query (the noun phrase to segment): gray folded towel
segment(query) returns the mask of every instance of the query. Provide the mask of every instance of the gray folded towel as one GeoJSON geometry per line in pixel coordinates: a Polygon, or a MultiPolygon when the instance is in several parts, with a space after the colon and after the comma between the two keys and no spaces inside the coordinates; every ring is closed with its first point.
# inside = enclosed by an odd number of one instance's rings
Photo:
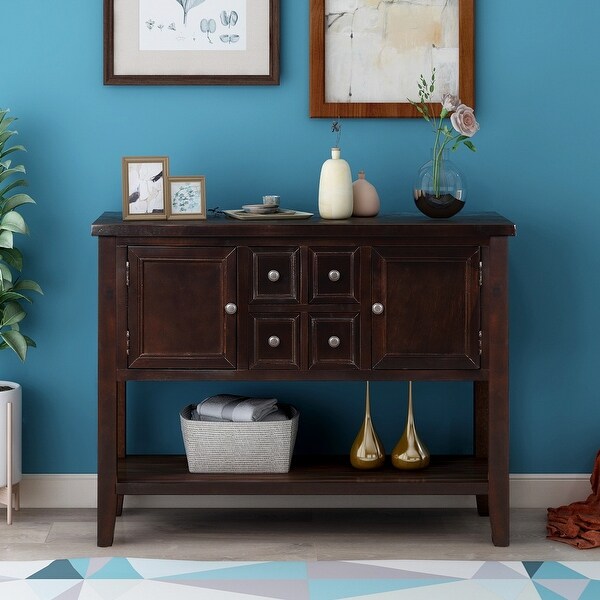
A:
{"type": "MultiPolygon", "coordinates": [[[[278,407],[276,411],[266,416],[259,421],[264,422],[275,422],[286,421],[291,418],[289,414],[282,408],[278,407]]],[[[191,412],[190,418],[192,421],[215,422],[229,422],[219,418],[204,416],[201,417],[198,413],[196,409],[191,412]]]]}
{"type": "Polygon", "coordinates": [[[207,398],[199,403],[196,409],[201,420],[214,420],[236,422],[248,422],[264,420],[265,417],[277,411],[277,400],[274,398],[252,398],[243,396],[228,394],[220,394],[207,398]]]}

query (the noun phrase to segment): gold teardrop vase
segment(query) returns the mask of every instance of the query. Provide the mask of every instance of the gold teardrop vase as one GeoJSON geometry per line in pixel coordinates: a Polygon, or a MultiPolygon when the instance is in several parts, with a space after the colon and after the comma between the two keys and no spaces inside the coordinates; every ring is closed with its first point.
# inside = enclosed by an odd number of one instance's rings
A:
{"type": "Polygon", "coordinates": [[[385,450],[375,431],[371,418],[370,409],[370,398],[369,381],[366,385],[365,410],[365,417],[362,425],[351,448],[350,455],[350,461],[352,466],[357,469],[365,470],[381,468],[385,461],[385,450]]]}
{"type": "Polygon", "coordinates": [[[399,469],[406,470],[411,470],[422,469],[428,466],[430,461],[430,454],[427,448],[421,441],[418,436],[415,425],[413,412],[412,381],[409,381],[408,398],[407,423],[403,435],[394,448],[392,452],[391,458],[393,466],[399,469]]]}

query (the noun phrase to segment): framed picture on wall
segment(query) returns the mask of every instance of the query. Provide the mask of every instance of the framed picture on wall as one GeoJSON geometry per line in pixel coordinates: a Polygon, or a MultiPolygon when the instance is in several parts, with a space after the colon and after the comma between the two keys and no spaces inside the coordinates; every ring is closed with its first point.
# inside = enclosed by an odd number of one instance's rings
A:
{"type": "Polygon", "coordinates": [[[474,0],[429,0],[386,2],[374,2],[370,0],[310,0],[310,117],[344,117],[368,118],[421,117],[407,99],[419,101],[418,83],[421,73],[428,82],[435,67],[436,81],[433,101],[437,103],[445,93],[457,94],[465,104],[474,107],[474,0]]]}
{"type": "Polygon", "coordinates": [[[123,157],[122,162],[123,194],[123,219],[139,219],[167,219],[166,182],[168,175],[168,157],[123,157]]]}
{"type": "Polygon", "coordinates": [[[104,84],[109,85],[279,85],[279,0],[229,0],[225,3],[221,0],[104,0],[104,84]]]}
{"type": "Polygon", "coordinates": [[[168,180],[169,198],[167,219],[206,219],[205,176],[196,176],[194,177],[170,177],[168,180]]]}

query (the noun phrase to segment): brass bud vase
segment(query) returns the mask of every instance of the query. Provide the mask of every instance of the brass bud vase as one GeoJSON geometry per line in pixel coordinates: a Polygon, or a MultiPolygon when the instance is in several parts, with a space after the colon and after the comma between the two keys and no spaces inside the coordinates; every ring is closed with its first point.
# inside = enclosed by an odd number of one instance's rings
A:
{"type": "Polygon", "coordinates": [[[393,450],[391,457],[393,466],[399,469],[407,470],[420,469],[427,467],[430,461],[430,454],[426,447],[420,440],[417,434],[414,421],[412,399],[412,381],[409,381],[408,405],[407,422],[403,435],[393,450]]]}
{"type": "Polygon", "coordinates": [[[364,421],[351,448],[350,455],[350,461],[353,467],[363,470],[374,469],[381,467],[384,463],[385,459],[385,450],[375,431],[371,420],[370,409],[370,402],[369,381],[366,385],[365,414],[364,421]]]}

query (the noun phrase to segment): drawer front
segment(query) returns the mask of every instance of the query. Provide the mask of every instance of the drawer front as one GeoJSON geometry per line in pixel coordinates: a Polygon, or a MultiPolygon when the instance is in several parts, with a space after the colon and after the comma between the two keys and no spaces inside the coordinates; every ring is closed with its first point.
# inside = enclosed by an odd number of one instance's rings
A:
{"type": "Polygon", "coordinates": [[[310,275],[309,302],[314,303],[348,303],[359,304],[360,271],[359,248],[328,249],[324,248],[309,248],[310,275]]]}
{"type": "Polygon", "coordinates": [[[309,342],[310,346],[309,369],[322,369],[351,370],[358,369],[360,362],[359,328],[360,320],[359,313],[329,313],[327,314],[311,314],[309,318],[310,326],[309,342]]]}
{"type": "Polygon", "coordinates": [[[300,344],[300,315],[296,313],[276,315],[250,314],[250,346],[249,369],[287,369],[298,370],[300,366],[299,350],[300,344]]]}
{"type": "Polygon", "coordinates": [[[250,304],[257,303],[299,303],[300,252],[299,248],[264,249],[252,248],[251,253],[252,275],[250,304]]]}

